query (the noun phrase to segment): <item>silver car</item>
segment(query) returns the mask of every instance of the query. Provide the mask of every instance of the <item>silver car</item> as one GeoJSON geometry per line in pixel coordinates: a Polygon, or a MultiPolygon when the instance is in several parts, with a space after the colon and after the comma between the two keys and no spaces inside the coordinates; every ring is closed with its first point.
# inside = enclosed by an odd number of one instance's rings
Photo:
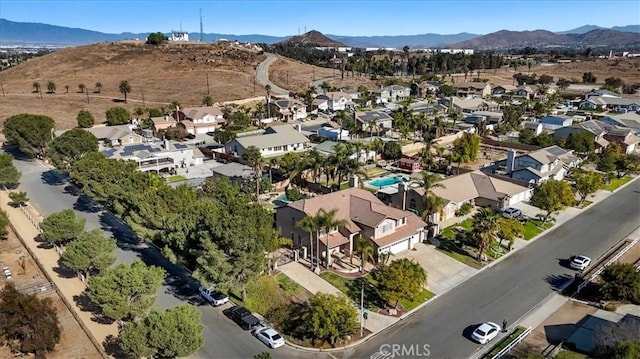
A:
{"type": "Polygon", "coordinates": [[[473,331],[472,335],[472,339],[476,341],[481,344],[485,344],[489,342],[495,338],[499,333],[501,329],[496,323],[490,322],[485,322],[473,331]]]}

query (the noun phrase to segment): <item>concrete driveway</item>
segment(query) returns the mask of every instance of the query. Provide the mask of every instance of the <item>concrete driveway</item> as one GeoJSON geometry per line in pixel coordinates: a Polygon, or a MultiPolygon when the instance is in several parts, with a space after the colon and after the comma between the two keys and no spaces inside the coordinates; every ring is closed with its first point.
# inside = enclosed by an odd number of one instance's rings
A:
{"type": "Polygon", "coordinates": [[[421,243],[416,246],[416,250],[409,250],[396,255],[391,259],[400,258],[408,258],[414,260],[424,268],[427,273],[427,289],[440,296],[450,289],[474,275],[478,270],[468,266],[436,250],[434,245],[421,243]]]}

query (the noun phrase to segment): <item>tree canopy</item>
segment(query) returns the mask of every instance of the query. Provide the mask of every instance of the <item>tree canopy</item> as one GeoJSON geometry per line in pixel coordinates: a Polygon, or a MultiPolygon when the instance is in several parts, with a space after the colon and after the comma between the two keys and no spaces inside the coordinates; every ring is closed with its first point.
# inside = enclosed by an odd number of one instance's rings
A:
{"type": "Polygon", "coordinates": [[[196,308],[190,305],[185,304],[163,311],[155,310],[150,313],[148,317],[138,321],[127,324],[120,334],[123,349],[136,357],[159,357],[168,358],[189,356],[202,346],[204,342],[203,333],[204,328],[201,322],[201,314],[196,308]]]}
{"type": "Polygon", "coordinates": [[[130,112],[126,109],[120,106],[116,106],[108,109],[105,114],[107,122],[109,126],[120,125],[129,123],[131,116],[130,112]]]}
{"type": "Polygon", "coordinates": [[[379,281],[379,288],[381,296],[389,303],[397,307],[399,301],[404,299],[408,300],[412,300],[423,290],[426,283],[426,272],[420,265],[406,258],[396,260],[392,261],[389,265],[384,267],[376,276],[379,281]]]}
{"type": "Polygon", "coordinates": [[[150,33],[147,38],[146,44],[157,45],[162,43],[168,40],[168,37],[166,36],[161,32],[157,32],[153,33],[150,33]]]}
{"type": "Polygon", "coordinates": [[[91,152],[96,152],[98,149],[98,140],[92,133],[80,128],[75,128],[65,132],[56,138],[49,144],[48,154],[54,166],[60,170],[67,170],[79,159],[91,152]]]}
{"type": "Polygon", "coordinates": [[[10,223],[9,220],[7,213],[4,210],[0,209],[0,240],[4,240],[8,238],[9,230],[8,232],[8,227],[10,223]]]}
{"type": "Polygon", "coordinates": [[[531,200],[532,204],[541,209],[547,212],[542,220],[546,222],[550,215],[574,204],[575,200],[574,194],[569,183],[564,181],[551,179],[542,183],[535,188],[531,200]]]}
{"type": "Polygon", "coordinates": [[[640,303],[640,274],[632,264],[626,263],[615,263],[606,267],[601,276],[601,283],[599,289],[599,291],[605,300],[617,300],[628,301],[636,303],[640,303]]]}
{"type": "Polygon", "coordinates": [[[476,134],[470,134],[465,132],[462,137],[458,138],[454,142],[454,146],[451,155],[453,160],[458,163],[458,173],[461,163],[472,162],[476,160],[480,149],[480,137],[476,134]]]}
{"type": "Polygon", "coordinates": [[[349,299],[344,296],[338,296],[322,293],[318,293],[309,299],[308,304],[308,310],[304,315],[304,322],[307,324],[309,333],[313,338],[321,339],[326,341],[334,347],[338,339],[343,338],[348,335],[354,334],[359,329],[358,318],[358,313],[355,307],[351,303],[349,299]]]}
{"type": "Polygon", "coordinates": [[[9,197],[13,203],[20,206],[25,204],[25,203],[29,201],[29,198],[27,197],[27,193],[23,191],[18,191],[20,192],[11,192],[9,193],[9,197]]]}
{"type": "Polygon", "coordinates": [[[396,141],[390,141],[384,143],[381,154],[384,159],[389,160],[396,160],[401,158],[402,156],[402,149],[400,143],[396,141]]]}
{"type": "Polygon", "coordinates": [[[105,237],[100,230],[96,229],[89,232],[84,232],[79,235],[78,238],[69,243],[65,250],[61,255],[59,260],[62,265],[73,270],[82,271],[88,279],[92,270],[100,272],[108,268],[115,262],[116,258],[115,252],[116,248],[116,241],[105,237]]]}
{"type": "Polygon", "coordinates": [[[589,154],[594,152],[595,148],[595,144],[594,137],[591,133],[585,132],[580,132],[571,134],[566,138],[565,147],[568,149],[573,149],[578,153],[585,154],[589,154]]]}
{"type": "Polygon", "coordinates": [[[53,136],[53,131],[55,123],[53,119],[47,116],[28,114],[20,114],[9,117],[4,123],[4,127],[3,132],[7,141],[17,146],[23,152],[29,155],[36,156],[44,156],[47,147],[53,136]]]}
{"type": "Polygon", "coordinates": [[[164,279],[165,272],[162,268],[154,266],[146,266],[142,261],[137,261],[132,264],[121,264],[113,268],[108,269],[90,279],[87,291],[89,298],[99,306],[103,315],[114,320],[129,320],[145,315],[153,306],[159,289],[164,279]]]}
{"type": "Polygon", "coordinates": [[[90,128],[94,125],[95,121],[95,119],[91,112],[87,110],[80,110],[78,114],[76,119],[77,119],[78,126],[82,128],[90,128]]]}
{"type": "Polygon", "coordinates": [[[8,153],[0,153],[0,187],[15,188],[19,184],[21,176],[21,172],[18,171],[13,164],[13,156],[8,153]]]}
{"type": "Polygon", "coordinates": [[[9,282],[0,292],[0,329],[0,335],[6,342],[14,342],[18,345],[13,347],[23,353],[34,353],[37,358],[45,358],[45,354],[52,351],[61,338],[61,331],[55,306],[51,298],[39,298],[35,295],[29,295],[19,292],[13,283],[9,282]]]}
{"type": "Polygon", "coordinates": [[[604,183],[604,178],[602,174],[594,171],[579,170],[574,172],[575,188],[577,193],[580,197],[579,205],[582,205],[588,196],[594,193],[603,187],[604,183]]]}
{"type": "Polygon", "coordinates": [[[51,214],[40,223],[40,228],[43,230],[40,236],[43,241],[58,244],[63,244],[78,237],[84,230],[86,219],[78,217],[72,209],[65,209],[65,210],[51,214]]]}

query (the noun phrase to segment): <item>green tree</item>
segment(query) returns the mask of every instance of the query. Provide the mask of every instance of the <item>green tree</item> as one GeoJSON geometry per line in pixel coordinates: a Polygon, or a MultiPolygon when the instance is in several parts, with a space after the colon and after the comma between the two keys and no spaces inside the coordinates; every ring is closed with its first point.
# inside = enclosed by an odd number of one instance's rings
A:
{"type": "Polygon", "coordinates": [[[146,43],[146,44],[157,45],[158,45],[168,40],[167,36],[166,36],[161,32],[156,32],[154,33],[150,33],[147,38],[146,43]]]}
{"type": "Polygon", "coordinates": [[[13,156],[8,153],[0,153],[0,187],[11,188],[15,188],[19,184],[21,176],[21,172],[17,170],[13,164],[13,156]]]}
{"type": "Polygon", "coordinates": [[[0,292],[0,335],[6,342],[18,345],[12,347],[23,353],[34,353],[36,358],[42,359],[46,357],[46,353],[53,351],[61,336],[61,331],[56,308],[51,298],[39,298],[33,294],[24,294],[18,291],[13,283],[8,282],[0,292]]]}
{"type": "Polygon", "coordinates": [[[632,264],[628,263],[615,263],[606,267],[601,276],[601,283],[599,287],[599,292],[605,300],[618,300],[636,303],[640,303],[640,274],[632,264]]]}
{"type": "Polygon", "coordinates": [[[535,133],[532,129],[528,128],[525,128],[519,132],[519,139],[520,143],[527,144],[532,144],[535,140],[535,133]]]}
{"type": "Polygon", "coordinates": [[[43,241],[58,244],[63,244],[78,237],[84,230],[86,219],[78,217],[72,209],[66,209],[62,211],[54,213],[47,217],[40,223],[40,228],[43,230],[40,236],[43,241]]]}
{"type": "Polygon", "coordinates": [[[10,223],[7,213],[1,209],[0,210],[0,240],[5,240],[8,238],[9,232],[8,228],[10,223]]]}
{"type": "Polygon", "coordinates": [[[401,158],[402,156],[402,151],[400,143],[396,141],[390,141],[384,143],[381,154],[384,159],[389,160],[396,160],[401,158]]]}
{"type": "MultiPolygon", "coordinates": [[[[321,229],[324,228],[325,238],[325,268],[329,268],[330,256],[329,252],[330,248],[328,244],[330,232],[335,228],[344,227],[347,223],[347,221],[343,219],[338,219],[337,216],[338,210],[336,209],[327,210],[321,209],[317,212],[316,217],[321,229]]],[[[318,249],[319,251],[319,244],[318,249]]]]}
{"type": "Polygon", "coordinates": [[[53,94],[55,93],[56,89],[56,84],[52,81],[48,81],[47,86],[48,93],[53,94]]]}
{"type": "Polygon", "coordinates": [[[361,264],[360,271],[364,272],[366,263],[369,262],[373,263],[374,259],[374,253],[375,249],[373,244],[370,240],[366,238],[361,235],[359,235],[356,239],[355,245],[355,249],[360,255],[361,264]]]}
{"type": "Polygon", "coordinates": [[[338,340],[347,336],[356,333],[359,327],[358,320],[358,312],[346,296],[338,296],[322,293],[317,293],[308,300],[308,310],[303,316],[303,321],[306,325],[309,337],[324,340],[334,347],[338,340]]]}
{"type": "Polygon", "coordinates": [[[204,106],[212,106],[213,104],[213,98],[209,95],[205,95],[202,100],[201,104],[204,106]]]}
{"type": "Polygon", "coordinates": [[[41,89],[41,84],[40,86],[39,82],[33,82],[32,84],[33,92],[35,92],[39,93],[41,89]]]}
{"type": "Polygon", "coordinates": [[[572,149],[576,152],[582,154],[592,154],[595,150],[595,146],[594,135],[590,133],[586,132],[577,132],[579,133],[570,134],[567,138],[565,144],[565,148],[572,149]]]}
{"type": "Polygon", "coordinates": [[[574,204],[575,200],[574,194],[569,183],[564,181],[551,179],[539,184],[534,190],[531,200],[532,204],[541,209],[547,212],[542,219],[545,223],[552,214],[574,204]]]}
{"type": "Polygon", "coordinates": [[[542,132],[544,133],[542,133],[535,137],[534,143],[536,146],[543,147],[547,147],[552,146],[554,142],[553,135],[548,133],[542,132]]]}
{"type": "Polygon", "coordinates": [[[101,93],[101,92],[103,88],[103,86],[101,82],[96,82],[95,87],[95,92],[100,93],[101,93]]]}
{"type": "Polygon", "coordinates": [[[465,132],[462,137],[458,138],[454,141],[454,146],[451,153],[452,157],[458,164],[457,172],[459,173],[460,167],[462,163],[472,162],[476,160],[480,149],[480,137],[476,134],[470,134],[465,132]]]}
{"type": "Polygon", "coordinates": [[[119,92],[123,94],[124,96],[124,102],[127,103],[127,96],[131,91],[131,87],[128,81],[126,80],[122,80],[119,85],[119,92]]]}
{"type": "Polygon", "coordinates": [[[107,122],[109,126],[120,125],[129,123],[131,116],[128,110],[122,107],[117,106],[108,109],[105,114],[107,122]]]}
{"type": "Polygon", "coordinates": [[[90,128],[94,125],[95,121],[95,119],[93,115],[87,110],[82,110],[77,114],[77,119],[78,127],[85,128],[90,128]]]}
{"type": "Polygon", "coordinates": [[[588,196],[594,193],[603,187],[604,182],[604,178],[602,174],[594,171],[588,171],[578,170],[574,172],[575,188],[578,195],[580,196],[579,205],[582,205],[588,196]]]}
{"type": "Polygon", "coordinates": [[[620,342],[616,343],[612,350],[612,354],[611,359],[635,359],[640,358],[640,340],[635,340],[631,341],[620,342]]]}
{"type": "Polygon", "coordinates": [[[506,218],[500,217],[498,220],[498,236],[500,239],[500,246],[503,240],[507,240],[509,244],[509,250],[511,250],[516,238],[524,236],[524,227],[522,223],[516,218],[506,218]]]}
{"type": "Polygon", "coordinates": [[[137,357],[160,357],[164,358],[185,357],[193,353],[204,344],[203,332],[204,328],[201,322],[201,313],[193,306],[184,304],[164,311],[154,310],[145,319],[127,324],[120,334],[123,349],[137,357]]]}
{"type": "Polygon", "coordinates": [[[379,290],[381,295],[387,302],[397,308],[400,300],[413,300],[415,296],[422,292],[426,283],[427,276],[425,271],[420,265],[407,258],[403,258],[392,261],[389,265],[384,267],[376,276],[379,282],[379,290]]]}
{"type": "Polygon", "coordinates": [[[29,199],[26,192],[20,191],[22,192],[13,192],[9,193],[9,197],[15,205],[22,206],[27,202],[29,201],[29,199]]]}
{"type": "Polygon", "coordinates": [[[483,208],[473,215],[473,236],[476,241],[476,245],[478,249],[478,259],[482,260],[484,252],[489,248],[498,231],[499,227],[498,217],[494,211],[488,208],[483,208]]]}
{"type": "Polygon", "coordinates": [[[262,178],[262,172],[264,165],[264,160],[261,153],[260,149],[254,146],[248,146],[242,154],[241,158],[244,161],[253,169],[254,173],[254,179],[256,183],[256,193],[255,197],[257,201],[260,193],[260,182],[262,178]]]}
{"type": "Polygon", "coordinates": [[[82,83],[81,82],[78,86],[78,90],[80,93],[84,93],[86,90],[86,85],[82,83]]]}
{"type": "Polygon", "coordinates": [[[584,72],[582,78],[583,83],[596,83],[597,79],[595,75],[591,72],[584,72]]]}
{"type": "Polygon", "coordinates": [[[67,170],[79,159],[83,157],[88,153],[98,151],[98,140],[93,134],[80,128],[74,128],[57,137],[50,143],[48,151],[49,157],[56,168],[63,171],[67,170]]]}
{"type": "Polygon", "coordinates": [[[312,271],[315,271],[315,267],[317,262],[317,256],[315,261],[314,258],[315,253],[314,250],[314,234],[318,239],[319,233],[320,225],[316,216],[306,216],[300,220],[295,225],[300,228],[309,233],[310,251],[311,263],[312,261],[311,267],[312,271]]]}
{"type": "Polygon", "coordinates": [[[571,81],[565,78],[560,78],[556,83],[556,84],[560,89],[564,90],[568,88],[570,86],[571,82],[571,81]]]}
{"type": "Polygon", "coordinates": [[[49,142],[52,140],[52,136],[55,123],[53,119],[47,116],[27,114],[20,114],[9,117],[4,123],[4,127],[3,132],[8,143],[16,144],[20,150],[28,155],[44,157],[49,142]]]}
{"type": "Polygon", "coordinates": [[[599,159],[597,163],[597,168],[604,172],[613,172],[616,168],[616,164],[619,160],[622,155],[622,150],[620,145],[616,142],[611,142],[602,152],[599,159]]]}
{"type": "Polygon", "coordinates": [[[78,238],[69,243],[65,250],[60,257],[60,263],[67,268],[82,272],[88,280],[92,271],[96,271],[101,272],[109,267],[115,262],[116,258],[115,251],[117,246],[115,240],[106,238],[100,230],[96,229],[89,232],[84,232],[79,235],[78,238]]]}
{"type": "Polygon", "coordinates": [[[90,279],[87,291],[89,298],[99,306],[103,315],[114,320],[131,320],[144,315],[151,309],[155,301],[159,289],[164,279],[165,271],[159,267],[153,266],[146,266],[142,261],[137,261],[132,264],[121,264],[113,268],[108,269],[90,279]]]}
{"type": "Polygon", "coordinates": [[[185,128],[181,127],[173,127],[166,129],[163,133],[165,139],[177,141],[181,141],[188,136],[188,133],[185,128]]]}

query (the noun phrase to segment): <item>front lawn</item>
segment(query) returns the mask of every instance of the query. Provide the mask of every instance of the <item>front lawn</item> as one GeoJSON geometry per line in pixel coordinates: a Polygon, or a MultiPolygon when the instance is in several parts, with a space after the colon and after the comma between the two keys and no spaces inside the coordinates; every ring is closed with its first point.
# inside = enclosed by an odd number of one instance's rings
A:
{"type": "Polygon", "coordinates": [[[282,273],[278,273],[275,278],[279,285],[286,295],[290,297],[294,297],[301,300],[305,300],[309,299],[312,295],[309,291],[287,276],[282,273]]]}
{"type": "Polygon", "coordinates": [[[542,221],[535,219],[531,219],[524,224],[524,235],[522,239],[529,240],[533,238],[553,226],[553,222],[548,222],[542,223],[542,221]]]}
{"type": "Polygon", "coordinates": [[[611,191],[615,191],[616,189],[632,180],[632,177],[628,176],[624,176],[626,177],[618,178],[613,178],[608,184],[603,187],[604,190],[611,191]]]}
{"type": "Polygon", "coordinates": [[[482,264],[475,258],[469,255],[469,253],[459,247],[451,240],[441,240],[439,246],[435,248],[441,252],[473,268],[478,269],[482,268],[482,264]]]}
{"type": "Polygon", "coordinates": [[[406,309],[404,310],[410,311],[417,307],[426,301],[434,297],[436,295],[435,294],[425,289],[417,295],[414,299],[413,301],[407,300],[406,299],[400,300],[400,304],[406,309]]]}
{"type": "Polygon", "coordinates": [[[364,307],[371,311],[376,312],[385,307],[386,303],[384,299],[382,299],[377,289],[377,283],[370,274],[360,278],[346,278],[332,272],[323,272],[319,275],[328,282],[338,289],[354,302],[358,304],[361,302],[361,295],[364,288],[364,307]],[[363,280],[365,285],[363,286],[363,280]]]}

